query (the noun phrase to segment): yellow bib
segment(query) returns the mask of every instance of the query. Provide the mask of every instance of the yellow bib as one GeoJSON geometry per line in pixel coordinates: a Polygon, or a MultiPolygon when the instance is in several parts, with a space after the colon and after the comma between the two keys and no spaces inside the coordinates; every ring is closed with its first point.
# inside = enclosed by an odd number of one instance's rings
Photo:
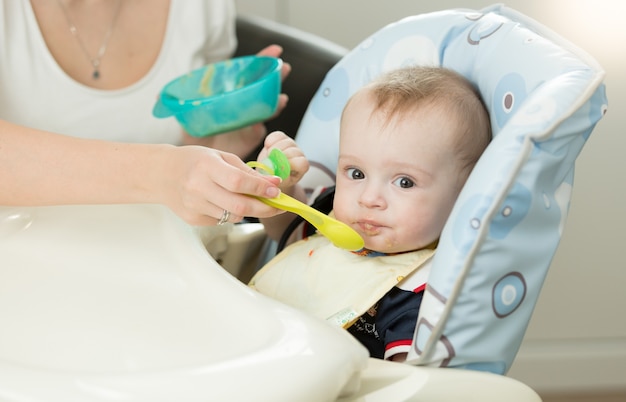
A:
{"type": "Polygon", "coordinates": [[[250,281],[249,286],[263,294],[335,324],[347,328],[360,316],[381,299],[388,291],[430,259],[434,253],[434,249],[426,249],[389,256],[369,257],[361,256],[336,247],[322,235],[314,235],[289,246],[264,266],[250,281]]]}

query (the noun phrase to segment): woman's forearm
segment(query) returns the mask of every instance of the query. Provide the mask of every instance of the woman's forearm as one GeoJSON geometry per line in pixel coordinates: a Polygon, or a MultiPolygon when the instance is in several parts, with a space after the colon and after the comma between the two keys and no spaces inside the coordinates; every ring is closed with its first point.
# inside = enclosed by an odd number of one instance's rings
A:
{"type": "Polygon", "coordinates": [[[0,121],[0,205],[23,205],[27,206],[73,204],[146,203],[159,203],[167,206],[189,223],[197,225],[213,225],[228,210],[231,222],[237,222],[246,216],[267,217],[276,215],[279,211],[250,196],[275,198],[279,193],[279,178],[260,174],[249,167],[235,155],[206,147],[119,143],[75,138],[22,127],[0,121]]]}
{"type": "Polygon", "coordinates": [[[158,158],[163,158],[164,149],[168,145],[144,145],[117,143],[95,140],[82,139],[54,134],[15,125],[0,120],[0,205],[36,205],[149,202],[156,202],[155,193],[148,187],[154,187],[154,168],[159,166],[158,158]]]}

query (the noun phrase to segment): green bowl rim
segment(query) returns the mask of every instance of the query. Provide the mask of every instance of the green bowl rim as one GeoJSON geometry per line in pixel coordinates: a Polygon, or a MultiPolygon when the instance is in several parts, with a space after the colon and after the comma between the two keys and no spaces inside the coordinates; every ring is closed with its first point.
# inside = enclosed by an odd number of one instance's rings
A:
{"type": "Polygon", "coordinates": [[[163,88],[159,96],[160,100],[166,105],[176,105],[177,107],[196,106],[211,102],[217,98],[248,90],[252,87],[257,86],[272,78],[274,74],[282,69],[283,62],[280,58],[269,56],[264,56],[250,55],[237,57],[205,65],[175,78],[167,83],[163,88]],[[211,65],[219,65],[229,63],[235,60],[243,60],[246,59],[265,59],[273,61],[274,66],[269,72],[250,84],[230,91],[223,92],[213,95],[205,97],[182,100],[166,93],[166,89],[184,76],[192,74],[205,69],[211,65]]]}

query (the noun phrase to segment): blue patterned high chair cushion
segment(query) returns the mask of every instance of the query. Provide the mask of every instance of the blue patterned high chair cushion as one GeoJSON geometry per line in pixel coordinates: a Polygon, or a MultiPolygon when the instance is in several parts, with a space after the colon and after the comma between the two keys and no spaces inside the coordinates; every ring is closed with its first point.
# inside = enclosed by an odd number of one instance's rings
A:
{"type": "Polygon", "coordinates": [[[339,121],[342,109],[351,94],[384,71],[411,64],[441,65],[462,73],[479,88],[490,114],[494,138],[475,167],[460,195],[443,231],[422,305],[408,362],[413,364],[457,367],[506,373],[517,353],[548,269],[562,234],[571,195],[575,160],[597,122],[605,114],[607,102],[603,82],[604,72],[590,56],[538,23],[504,6],[495,5],[482,10],[451,10],[408,17],[386,27],[363,41],[330,71],[310,104],[296,137],[299,144],[312,162],[312,169],[302,181],[306,188],[327,184],[334,179],[338,150],[339,121]]]}

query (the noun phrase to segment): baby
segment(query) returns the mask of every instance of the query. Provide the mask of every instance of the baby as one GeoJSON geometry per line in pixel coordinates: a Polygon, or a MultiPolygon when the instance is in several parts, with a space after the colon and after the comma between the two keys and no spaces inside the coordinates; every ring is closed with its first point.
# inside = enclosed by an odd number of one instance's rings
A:
{"type": "MultiPolygon", "coordinates": [[[[334,217],[350,226],[364,238],[364,250],[353,252],[338,249],[323,237],[316,235],[290,245],[256,274],[250,285],[265,294],[344,327],[369,350],[372,357],[403,361],[410,347],[433,253],[447,218],[470,172],[491,139],[489,116],[476,89],[461,75],[445,68],[413,66],[390,71],[356,92],[345,105],[340,126],[339,156],[333,207],[334,217]]],[[[308,163],[294,141],[277,131],[268,137],[259,159],[272,148],[276,147],[286,152],[295,173],[283,183],[283,192],[303,198],[297,182],[308,169],[308,163]]],[[[262,220],[271,236],[284,229],[285,216],[262,220]]]]}

